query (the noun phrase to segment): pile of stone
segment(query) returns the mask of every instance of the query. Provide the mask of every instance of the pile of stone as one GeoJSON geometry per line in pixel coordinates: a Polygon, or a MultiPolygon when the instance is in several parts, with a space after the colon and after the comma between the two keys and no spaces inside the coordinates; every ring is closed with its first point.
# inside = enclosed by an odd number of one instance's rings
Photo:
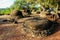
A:
{"type": "Polygon", "coordinates": [[[34,34],[37,35],[43,36],[47,36],[53,33],[54,33],[54,27],[55,23],[43,18],[37,17],[34,17],[30,18],[26,20],[25,21],[23,25],[24,30],[29,33],[32,33],[33,36],[34,34]]]}

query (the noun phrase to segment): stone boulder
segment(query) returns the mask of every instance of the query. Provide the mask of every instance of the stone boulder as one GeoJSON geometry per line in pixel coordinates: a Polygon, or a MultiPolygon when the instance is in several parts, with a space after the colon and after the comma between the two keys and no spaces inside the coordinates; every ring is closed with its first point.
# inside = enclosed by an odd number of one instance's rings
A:
{"type": "Polygon", "coordinates": [[[27,28],[24,30],[26,30],[29,32],[28,30],[27,30],[28,28],[31,32],[32,30],[31,34],[33,31],[33,34],[39,34],[37,35],[41,34],[41,36],[46,36],[54,32],[51,32],[54,30],[54,26],[52,26],[53,24],[54,23],[46,19],[38,17],[34,17],[29,19],[27,19],[24,23],[24,27],[27,28]]]}

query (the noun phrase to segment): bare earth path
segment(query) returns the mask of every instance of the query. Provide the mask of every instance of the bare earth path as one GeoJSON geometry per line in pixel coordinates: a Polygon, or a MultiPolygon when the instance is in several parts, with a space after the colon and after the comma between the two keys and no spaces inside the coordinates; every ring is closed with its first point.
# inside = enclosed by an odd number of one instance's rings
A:
{"type": "MultiPolygon", "coordinates": [[[[4,24],[0,24],[0,40],[60,40],[60,25],[55,28],[55,33],[49,36],[45,37],[43,37],[43,38],[39,36],[34,36],[36,37],[29,35],[31,34],[27,34],[24,30],[23,32],[23,28],[22,30],[23,23],[13,24],[15,23],[11,23],[7,24],[8,23],[4,24]]],[[[60,24],[60,19],[58,21],[60,24]]]]}
{"type": "Polygon", "coordinates": [[[20,30],[22,26],[23,23],[15,24],[11,24],[13,23],[9,24],[4,24],[0,25],[0,40],[60,40],[60,26],[57,26],[56,30],[54,31],[57,31],[53,34],[47,37],[44,37],[42,38],[38,36],[37,38],[37,36],[33,37],[32,38],[30,34],[28,34],[22,30],[20,30]]]}

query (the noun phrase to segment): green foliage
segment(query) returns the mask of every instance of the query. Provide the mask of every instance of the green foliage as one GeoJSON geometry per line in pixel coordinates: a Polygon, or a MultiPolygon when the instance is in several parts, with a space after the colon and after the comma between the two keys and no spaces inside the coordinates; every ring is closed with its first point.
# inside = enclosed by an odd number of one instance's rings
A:
{"type": "Polygon", "coordinates": [[[15,6],[18,8],[15,9],[19,9],[19,10],[23,8],[21,7],[25,7],[31,9],[35,8],[37,10],[38,8],[38,11],[41,7],[45,6],[46,8],[48,4],[49,8],[52,8],[57,9],[57,4],[58,4],[56,0],[18,0],[15,2],[15,6]],[[40,7],[37,6],[39,3],[40,7]]]}
{"type": "Polygon", "coordinates": [[[0,14],[10,14],[11,11],[10,8],[6,8],[8,9],[2,9],[0,10],[0,14]]]}
{"type": "Polygon", "coordinates": [[[54,8],[55,12],[57,9],[57,1],[55,0],[16,0],[14,4],[14,6],[13,4],[10,8],[2,9],[0,10],[0,14],[10,14],[11,11],[15,9],[18,10],[22,10],[23,6],[24,7],[31,10],[31,9],[35,8],[36,12],[37,10],[41,10],[41,7],[45,6],[46,8],[47,6],[47,4],[50,8],[54,8]]]}

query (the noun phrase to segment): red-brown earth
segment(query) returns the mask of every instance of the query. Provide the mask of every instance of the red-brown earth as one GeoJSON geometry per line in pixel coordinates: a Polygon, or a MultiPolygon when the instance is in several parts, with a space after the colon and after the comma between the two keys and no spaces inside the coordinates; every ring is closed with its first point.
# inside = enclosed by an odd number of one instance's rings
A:
{"type": "MultiPolygon", "coordinates": [[[[60,40],[60,25],[58,25],[55,29],[55,33],[52,34],[46,37],[34,36],[30,36],[32,35],[28,34],[24,31],[23,31],[22,27],[23,23],[13,24],[15,23],[11,23],[7,24],[8,23],[4,24],[0,24],[0,40],[60,40]]],[[[60,23],[60,19],[56,22],[60,23]]]]}

